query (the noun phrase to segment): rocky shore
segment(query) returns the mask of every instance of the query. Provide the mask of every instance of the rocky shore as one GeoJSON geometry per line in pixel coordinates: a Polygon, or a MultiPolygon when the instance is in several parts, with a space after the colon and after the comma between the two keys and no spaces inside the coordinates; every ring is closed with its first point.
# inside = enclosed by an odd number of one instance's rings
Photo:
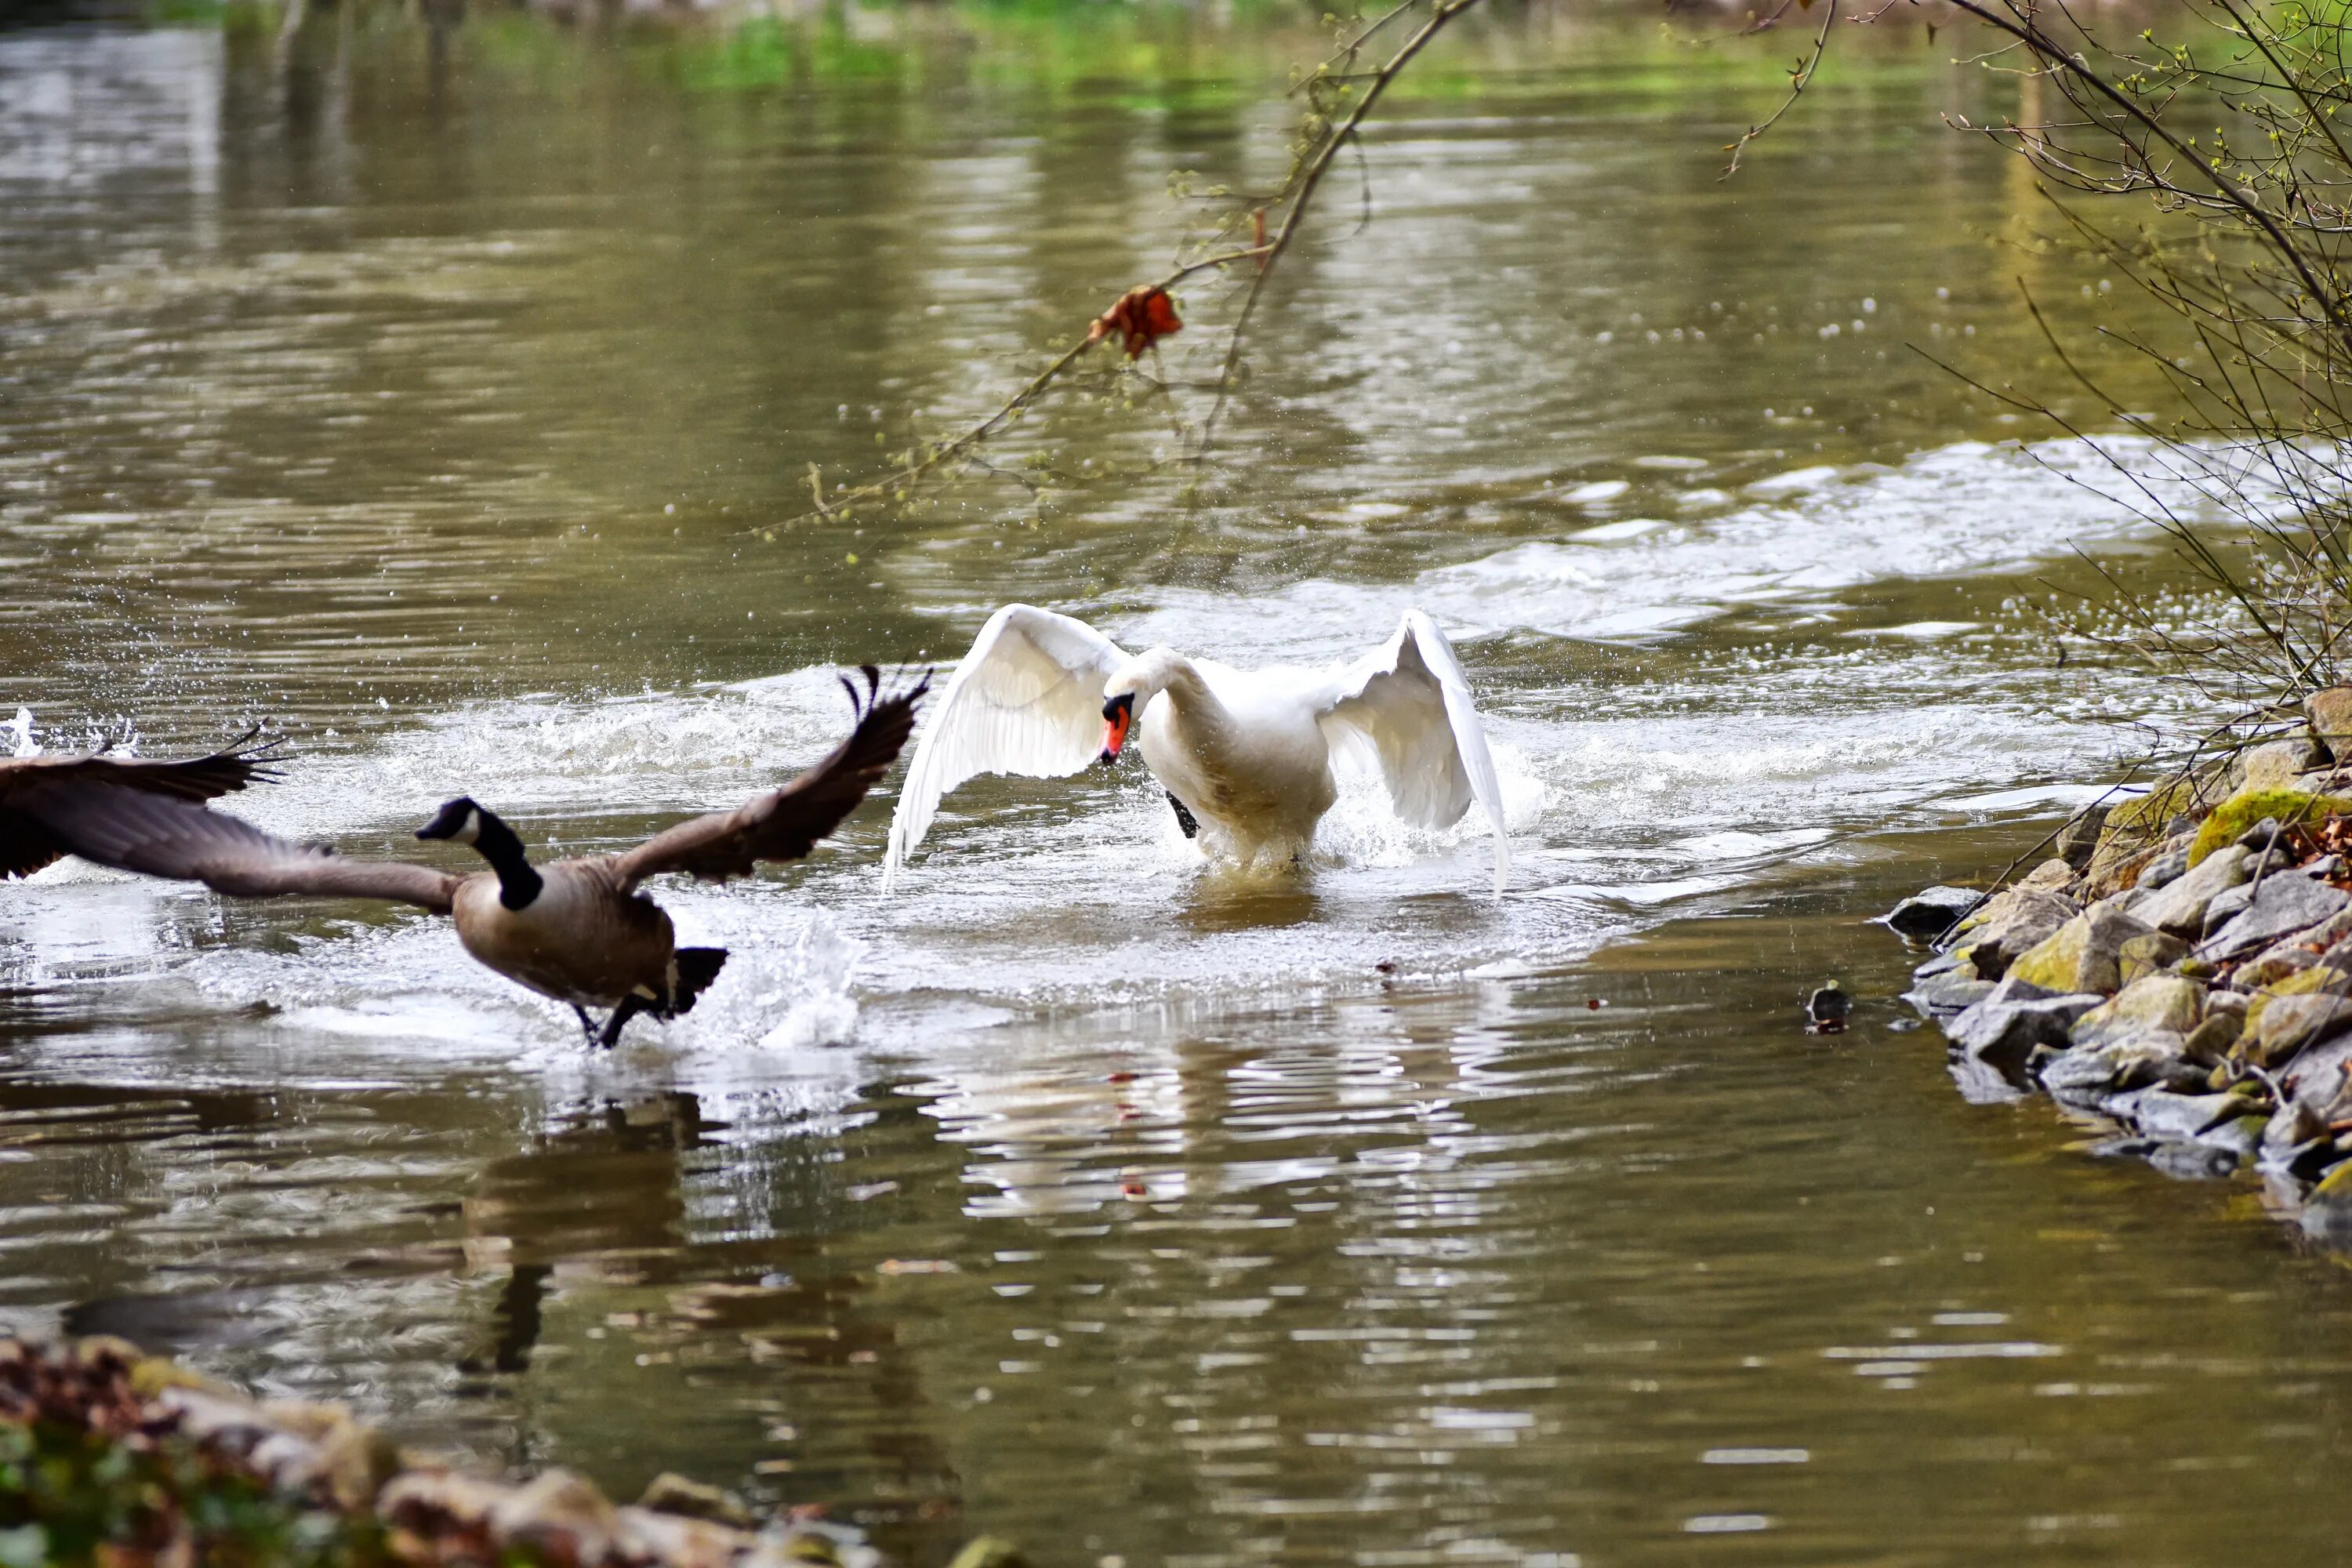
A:
{"type": "Polygon", "coordinates": [[[2167,780],[2147,794],[2080,813],[2054,838],[2052,857],[1998,891],[1935,887],[1896,907],[1885,922],[1909,939],[1935,945],[1904,998],[1945,1032],[1961,1088],[1974,1099],[2012,1098],[2039,1088],[2068,1107],[2108,1119],[2119,1131],[2101,1152],[2144,1156],[2179,1174],[2219,1175],[2251,1167],[2307,1232],[2352,1244],[2352,688],[2332,688],[2308,700],[2303,730],[2167,780]]]}
{"type": "MultiPolygon", "coordinates": [[[[882,1568],[886,1560],[854,1530],[799,1514],[759,1522],[730,1494],[674,1476],[658,1477],[636,1505],[616,1505],[583,1479],[555,1468],[521,1479],[475,1476],[395,1444],[336,1405],[255,1400],[110,1337],[45,1346],[0,1340],[0,1564],[198,1565],[477,1565],[501,1568],[882,1568]]],[[[1004,1544],[982,1538],[963,1549],[951,1568],[1019,1568],[1022,1559],[1004,1544]]]]}

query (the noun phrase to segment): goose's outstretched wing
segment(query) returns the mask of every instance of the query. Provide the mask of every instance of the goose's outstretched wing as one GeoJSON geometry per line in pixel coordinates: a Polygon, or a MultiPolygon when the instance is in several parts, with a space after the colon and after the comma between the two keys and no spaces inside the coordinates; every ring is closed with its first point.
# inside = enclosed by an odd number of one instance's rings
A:
{"type": "Polygon", "coordinates": [[[615,859],[626,887],[662,872],[685,871],[700,879],[719,881],[751,873],[759,860],[785,861],[803,858],[859,804],[899,753],[911,730],[916,705],[929,689],[928,675],[908,689],[886,697],[879,694],[879,671],[866,665],[864,695],[845,677],[858,721],[850,735],[832,752],[788,784],[734,810],[707,815],[673,826],[615,859]]]}
{"type": "Polygon", "coordinates": [[[1334,743],[1367,742],[1376,753],[1398,816],[1415,826],[1444,827],[1457,822],[1475,800],[1483,808],[1496,839],[1496,891],[1503,891],[1508,874],[1508,850],[1499,782],[1465,676],[1449,640],[1428,616],[1418,609],[1407,611],[1396,634],[1378,649],[1334,673],[1318,702],[1319,721],[1334,743]]]}
{"type": "Polygon", "coordinates": [[[912,849],[920,842],[944,795],[983,772],[1045,777],[1078,773],[1101,750],[1103,687],[1127,655],[1115,644],[1083,621],[1017,603],[992,615],[950,678],[918,743],[901,788],[884,864],[886,890],[912,849]]]}
{"type": "Polygon", "coordinates": [[[108,786],[158,795],[190,802],[204,802],[277,776],[268,767],[278,739],[257,742],[251,731],[227,748],[202,757],[174,761],[116,758],[99,755],[60,755],[0,760],[0,879],[27,876],[73,851],[47,828],[31,805],[43,800],[58,801],[91,786],[108,786]]]}
{"type": "Polygon", "coordinates": [[[459,879],[435,869],[404,862],[347,860],[326,847],[278,838],[239,818],[191,801],[103,783],[37,797],[26,806],[70,853],[103,865],[165,879],[197,881],[229,896],[257,898],[296,895],[365,898],[408,903],[436,912],[448,912],[459,879]]]}

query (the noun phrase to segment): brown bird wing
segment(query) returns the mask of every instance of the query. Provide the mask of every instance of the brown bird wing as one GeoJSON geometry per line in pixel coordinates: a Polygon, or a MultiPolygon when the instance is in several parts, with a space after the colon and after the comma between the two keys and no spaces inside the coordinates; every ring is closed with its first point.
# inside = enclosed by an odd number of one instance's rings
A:
{"type": "Polygon", "coordinates": [[[626,888],[663,872],[683,871],[708,881],[751,874],[757,861],[801,859],[855,809],[900,752],[910,731],[917,703],[928,689],[928,674],[907,690],[881,698],[878,670],[863,666],[867,683],[864,697],[845,676],[859,720],[852,732],[833,752],[785,785],[730,812],[714,813],[679,824],[614,859],[626,888]]]}
{"type": "Polygon", "coordinates": [[[198,881],[226,895],[255,898],[303,895],[367,898],[410,903],[436,912],[448,912],[459,879],[425,867],[398,861],[349,861],[322,847],[299,844],[272,836],[241,819],[195,803],[110,784],[55,787],[44,785],[16,792],[14,804],[69,853],[113,868],[166,879],[198,881]]]}
{"type": "Polygon", "coordinates": [[[0,879],[26,877],[72,851],[37,819],[15,806],[25,791],[48,792],[90,784],[105,784],[194,802],[205,801],[278,776],[269,767],[278,739],[256,742],[251,730],[231,746],[202,757],[174,761],[111,758],[100,755],[66,755],[0,760],[0,879]]]}

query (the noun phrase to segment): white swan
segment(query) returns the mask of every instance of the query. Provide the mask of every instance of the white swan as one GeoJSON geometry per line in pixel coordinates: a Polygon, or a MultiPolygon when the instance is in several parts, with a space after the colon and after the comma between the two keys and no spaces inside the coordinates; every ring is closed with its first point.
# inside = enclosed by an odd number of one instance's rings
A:
{"type": "Polygon", "coordinates": [[[1330,768],[1334,751],[1364,750],[1379,763],[1398,816],[1418,827],[1451,826],[1476,801],[1495,834],[1496,893],[1507,881],[1508,855],[1499,784],[1465,678],[1451,644],[1428,615],[1410,609],[1389,641],[1355,661],[1323,670],[1280,667],[1247,671],[1160,647],[1131,657],[1084,621],[1017,603],[997,610],[953,673],[917,744],[894,813],[885,865],[886,890],[929,826],[942,796],[980,773],[1064,777],[1118,757],[1132,724],[1144,763],[1167,793],[1187,836],[1204,835],[1211,848],[1241,860],[1298,855],[1338,794],[1330,768]]]}

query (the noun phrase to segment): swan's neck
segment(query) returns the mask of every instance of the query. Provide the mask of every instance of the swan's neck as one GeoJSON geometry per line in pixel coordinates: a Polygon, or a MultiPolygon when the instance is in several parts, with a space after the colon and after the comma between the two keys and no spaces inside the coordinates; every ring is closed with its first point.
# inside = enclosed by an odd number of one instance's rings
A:
{"type": "Polygon", "coordinates": [[[473,847],[491,865],[500,882],[500,902],[509,910],[520,910],[530,906],[543,889],[543,877],[530,865],[521,840],[509,826],[488,810],[479,810],[473,847]]]}
{"type": "Polygon", "coordinates": [[[1195,745],[1220,741],[1229,736],[1232,728],[1231,714],[1207,686],[1193,665],[1180,655],[1168,655],[1156,683],[1159,690],[1166,695],[1178,724],[1195,745]]]}

